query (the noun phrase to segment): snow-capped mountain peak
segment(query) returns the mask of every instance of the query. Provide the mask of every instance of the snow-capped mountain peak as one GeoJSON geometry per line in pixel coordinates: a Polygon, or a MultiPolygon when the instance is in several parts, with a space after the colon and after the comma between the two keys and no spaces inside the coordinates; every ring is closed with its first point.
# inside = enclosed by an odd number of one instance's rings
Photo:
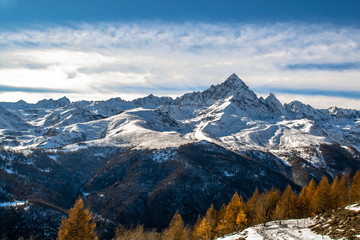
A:
{"type": "Polygon", "coordinates": [[[55,108],[64,107],[68,106],[71,103],[70,100],[66,97],[65,96],[57,100],[49,99],[40,100],[36,105],[39,107],[46,108],[55,108]]]}
{"type": "Polygon", "coordinates": [[[203,91],[188,93],[174,100],[168,97],[159,97],[152,95],[130,101],[126,101],[119,98],[110,99],[106,101],[81,101],[72,103],[65,97],[55,100],[42,100],[35,104],[29,104],[25,102],[11,103],[0,103],[0,146],[10,146],[21,149],[34,148],[62,148],[66,146],[80,144],[84,146],[115,146],[161,148],[165,146],[176,146],[186,143],[204,140],[216,143],[226,148],[239,152],[255,149],[270,152],[286,162],[291,161],[293,152],[298,151],[300,145],[299,156],[316,165],[325,165],[321,162],[323,157],[319,151],[321,144],[338,144],[342,146],[350,146],[354,149],[359,150],[360,123],[357,119],[360,115],[360,111],[335,108],[319,110],[298,101],[283,105],[272,92],[266,99],[257,96],[236,74],[232,74],[222,83],[214,85],[203,91]]]}
{"type": "Polygon", "coordinates": [[[189,106],[204,107],[209,106],[216,102],[220,100],[224,100],[233,95],[237,94],[246,98],[246,96],[251,96],[251,98],[257,98],[254,92],[251,91],[248,87],[236,74],[232,74],[223,82],[214,86],[214,85],[202,92],[198,92],[188,93],[176,99],[177,104],[184,106],[189,106]]]}
{"type": "Polygon", "coordinates": [[[268,97],[265,100],[265,101],[268,106],[268,107],[270,110],[271,111],[277,115],[287,116],[287,112],[283,105],[282,104],[276,97],[273,93],[270,93],[268,97]]]}
{"type": "Polygon", "coordinates": [[[229,86],[235,89],[248,88],[248,86],[234,73],[230,75],[222,84],[229,86]]]}

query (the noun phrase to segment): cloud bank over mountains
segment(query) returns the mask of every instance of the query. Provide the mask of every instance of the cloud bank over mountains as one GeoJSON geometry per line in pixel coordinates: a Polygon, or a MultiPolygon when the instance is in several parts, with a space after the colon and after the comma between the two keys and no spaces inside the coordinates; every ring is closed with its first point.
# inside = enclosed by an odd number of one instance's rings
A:
{"type": "Polygon", "coordinates": [[[56,98],[66,95],[72,100],[87,99],[106,99],[119,96],[126,99],[130,99],[150,94],[176,96],[190,91],[205,90],[209,85],[218,83],[234,71],[252,88],[259,94],[267,95],[270,91],[275,92],[282,101],[294,100],[294,94],[300,100],[318,107],[328,107],[334,104],[345,107],[360,108],[360,29],[335,25],[288,23],[262,25],[258,24],[210,24],[198,23],[176,24],[147,22],[129,23],[108,23],[104,23],[36,26],[17,29],[2,29],[0,36],[0,101],[16,101],[21,99],[32,102],[48,97],[56,98]]]}

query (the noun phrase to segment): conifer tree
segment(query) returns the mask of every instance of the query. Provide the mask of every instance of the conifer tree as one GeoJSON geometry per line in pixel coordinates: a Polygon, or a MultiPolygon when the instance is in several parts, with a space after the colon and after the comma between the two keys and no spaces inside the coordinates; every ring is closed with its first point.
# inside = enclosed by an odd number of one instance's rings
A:
{"type": "Polygon", "coordinates": [[[336,176],[333,181],[331,185],[330,198],[329,204],[331,205],[330,207],[331,209],[336,208],[342,207],[344,204],[344,192],[342,188],[341,190],[340,182],[337,176],[336,176]]]}
{"type": "Polygon", "coordinates": [[[147,234],[144,230],[144,226],[142,225],[137,225],[135,228],[131,229],[133,228],[128,229],[126,228],[122,225],[120,225],[117,229],[115,238],[112,240],[148,240],[148,238],[146,238],[146,234],[147,234]]]}
{"type": "Polygon", "coordinates": [[[350,193],[351,183],[350,176],[350,172],[348,172],[344,174],[340,180],[340,186],[339,188],[341,189],[343,198],[342,199],[342,206],[345,206],[349,204],[350,202],[350,193]]]}
{"type": "Polygon", "coordinates": [[[196,237],[196,239],[203,240],[209,240],[214,238],[215,234],[215,230],[217,223],[217,216],[218,214],[216,210],[213,205],[211,205],[203,219],[201,221],[197,228],[194,228],[194,232],[196,233],[192,235],[194,236],[195,234],[196,237]]]}
{"type": "Polygon", "coordinates": [[[218,212],[218,219],[223,219],[225,215],[227,205],[224,203],[221,207],[219,211],[218,212]]]}
{"type": "Polygon", "coordinates": [[[306,203],[308,204],[306,212],[306,216],[311,216],[313,213],[314,212],[312,204],[312,200],[314,196],[316,191],[317,185],[314,179],[312,179],[308,185],[306,189],[306,203]]]}
{"type": "Polygon", "coordinates": [[[323,176],[321,181],[316,189],[314,196],[311,203],[313,214],[318,214],[323,213],[328,210],[330,209],[330,197],[331,187],[326,176],[323,176]]]}
{"type": "Polygon", "coordinates": [[[198,239],[200,235],[200,231],[199,230],[200,224],[202,220],[201,215],[200,217],[200,213],[197,218],[197,220],[193,227],[193,229],[191,235],[191,239],[194,240],[198,239]]]}
{"type": "Polygon", "coordinates": [[[219,237],[225,234],[223,232],[224,228],[224,218],[226,211],[227,205],[225,204],[224,203],[218,212],[218,214],[217,225],[215,229],[215,237],[219,237]]]}
{"type": "Polygon", "coordinates": [[[276,208],[274,212],[274,219],[278,220],[285,219],[290,219],[295,217],[296,211],[296,201],[297,197],[292,190],[290,185],[288,185],[277,204],[276,208]]]}
{"type": "Polygon", "coordinates": [[[304,186],[301,191],[297,199],[296,204],[296,212],[295,217],[298,218],[303,218],[307,217],[311,215],[310,207],[311,199],[308,199],[307,196],[308,187],[306,186],[304,186]]]}
{"type": "Polygon", "coordinates": [[[241,230],[246,228],[247,224],[247,220],[246,215],[243,209],[240,209],[240,210],[237,216],[236,221],[236,226],[237,230],[241,230]]]}
{"type": "Polygon", "coordinates": [[[164,234],[167,240],[186,240],[188,239],[188,235],[187,230],[184,226],[184,223],[181,216],[177,210],[170,222],[168,229],[167,230],[166,229],[164,234]]]}
{"type": "Polygon", "coordinates": [[[98,238],[94,231],[96,224],[91,222],[92,218],[92,213],[88,209],[84,209],[84,205],[82,200],[80,197],[76,202],[73,208],[69,210],[68,218],[62,220],[61,226],[59,228],[58,236],[58,240],[97,240],[98,238]]]}
{"type": "Polygon", "coordinates": [[[360,200],[360,170],[358,170],[354,176],[352,180],[350,191],[350,202],[353,203],[360,200]]]}
{"type": "Polygon", "coordinates": [[[217,231],[222,233],[223,234],[227,234],[240,229],[241,226],[236,224],[239,213],[241,212],[245,215],[244,208],[245,206],[242,197],[241,197],[236,193],[235,192],[232,199],[228,205],[227,205],[223,221],[219,222],[218,226],[217,231]]]}
{"type": "Polygon", "coordinates": [[[258,222],[260,223],[265,222],[272,220],[275,209],[278,202],[280,198],[280,193],[278,189],[272,188],[270,191],[264,192],[259,196],[257,203],[257,208],[256,206],[257,212],[256,217],[258,222]]]}
{"type": "Polygon", "coordinates": [[[247,200],[245,207],[245,213],[247,217],[247,221],[248,225],[249,226],[255,225],[261,222],[258,222],[257,213],[257,208],[259,197],[259,191],[257,187],[256,188],[253,193],[252,197],[247,200]]]}
{"type": "Polygon", "coordinates": [[[266,215],[265,198],[265,194],[263,193],[262,192],[259,196],[258,201],[256,203],[256,213],[253,217],[256,223],[261,223],[265,222],[266,215]]]}

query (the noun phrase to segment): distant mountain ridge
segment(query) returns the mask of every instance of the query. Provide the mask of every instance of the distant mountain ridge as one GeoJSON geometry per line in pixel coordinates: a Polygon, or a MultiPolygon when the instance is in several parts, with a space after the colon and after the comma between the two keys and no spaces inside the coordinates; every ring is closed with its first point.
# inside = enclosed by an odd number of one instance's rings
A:
{"type": "MultiPolygon", "coordinates": [[[[235,73],[222,82],[203,91],[188,93],[175,99],[151,95],[130,101],[114,98],[104,101],[71,101],[65,97],[55,100],[42,100],[35,104],[29,104],[23,101],[12,103],[0,103],[0,202],[26,201],[30,199],[37,199],[65,209],[70,207],[79,195],[83,196],[85,202],[93,211],[103,226],[110,229],[119,223],[137,223],[137,216],[141,216],[141,221],[149,227],[164,227],[177,208],[187,222],[194,221],[198,213],[203,214],[212,202],[218,207],[229,200],[235,191],[247,198],[255,189],[266,190],[272,186],[282,189],[289,183],[295,190],[308,183],[312,177],[318,180],[325,174],[330,179],[347,171],[353,172],[360,168],[360,111],[335,107],[319,110],[298,101],[283,105],[271,92],[267,98],[258,97],[235,73]],[[152,216],[156,213],[150,209],[162,210],[156,221],[152,216]],[[99,207],[99,203],[107,203],[105,208],[99,207]],[[214,197],[220,190],[224,193],[214,197]]],[[[35,212],[26,212],[24,219],[32,218],[28,214],[40,215],[50,209],[37,207],[35,212]]]]}
{"type": "Polygon", "coordinates": [[[22,100],[16,103],[0,103],[0,127],[2,132],[0,146],[14,150],[55,149],[67,151],[87,147],[111,147],[145,149],[159,149],[178,146],[203,140],[214,143],[239,154],[247,155],[246,152],[257,150],[268,152],[278,157],[291,167],[295,155],[319,168],[325,170],[330,174],[337,174],[329,170],[323,155],[319,150],[322,145],[339,145],[345,150],[351,148],[351,154],[356,157],[360,149],[360,111],[335,107],[319,110],[297,101],[282,105],[272,92],[266,99],[257,96],[236,74],[232,74],[224,82],[211,87],[203,91],[188,93],[176,98],[149,96],[129,101],[118,98],[114,98],[104,101],[83,101],[71,102],[65,97],[55,100],[42,100],[35,104],[28,104],[22,100]]]}

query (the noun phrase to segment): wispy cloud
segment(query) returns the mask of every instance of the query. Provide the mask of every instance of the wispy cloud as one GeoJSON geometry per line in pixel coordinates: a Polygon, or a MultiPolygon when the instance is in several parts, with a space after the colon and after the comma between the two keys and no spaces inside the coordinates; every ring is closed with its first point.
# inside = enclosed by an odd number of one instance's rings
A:
{"type": "Polygon", "coordinates": [[[14,87],[62,89],[70,92],[74,100],[84,98],[89,99],[95,96],[105,99],[110,97],[128,95],[166,94],[165,89],[171,94],[179,94],[186,91],[199,90],[220,82],[234,71],[252,88],[259,89],[282,89],[280,93],[306,94],[307,91],[300,92],[296,89],[313,89],[312,94],[320,96],[328,96],[332,94],[343,97],[359,99],[357,94],[360,90],[360,48],[359,43],[360,29],[352,27],[340,27],[331,25],[279,24],[267,25],[213,24],[189,23],[185,24],[146,23],[111,23],[77,24],[66,26],[31,27],[0,32],[0,78],[1,84],[14,87]]]}
{"type": "Polygon", "coordinates": [[[286,67],[291,70],[323,70],[336,71],[355,70],[360,70],[360,63],[358,62],[345,62],[341,63],[313,63],[293,64],[288,64],[286,67]]]}
{"type": "Polygon", "coordinates": [[[0,85],[0,92],[19,92],[38,93],[71,93],[71,91],[58,89],[43,88],[39,88],[21,87],[16,87],[12,86],[0,85]]]}
{"type": "Polygon", "coordinates": [[[346,98],[359,99],[360,101],[360,91],[342,91],[330,90],[310,89],[304,89],[274,88],[254,88],[253,90],[259,93],[269,93],[269,91],[275,94],[291,94],[296,95],[315,96],[319,96],[338,97],[346,98]]]}

